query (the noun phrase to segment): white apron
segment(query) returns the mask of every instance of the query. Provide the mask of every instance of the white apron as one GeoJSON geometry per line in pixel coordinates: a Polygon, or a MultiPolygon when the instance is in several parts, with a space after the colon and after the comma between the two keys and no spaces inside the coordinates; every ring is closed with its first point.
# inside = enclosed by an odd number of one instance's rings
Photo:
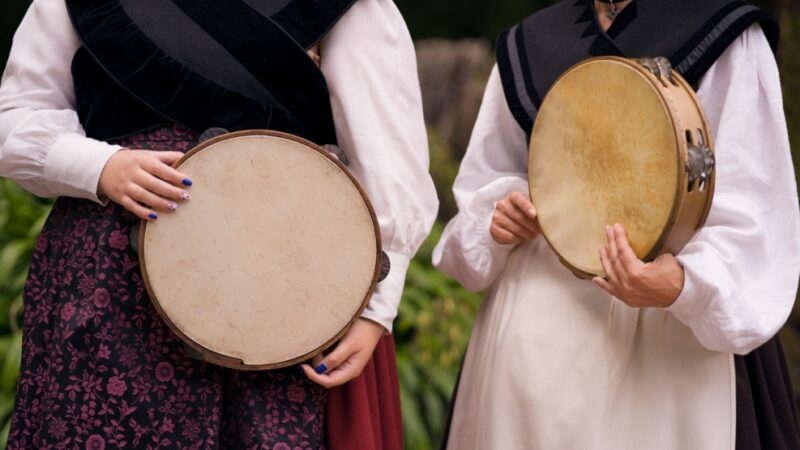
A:
{"type": "Polygon", "coordinates": [[[518,247],[511,255],[503,273],[489,291],[475,322],[456,398],[447,449],[452,450],[514,450],[733,450],[735,445],[736,389],[733,356],[709,350],[701,346],[688,328],[677,321],[668,311],[659,309],[633,309],[599,289],[589,281],[580,280],[562,266],[543,238],[518,247]]]}

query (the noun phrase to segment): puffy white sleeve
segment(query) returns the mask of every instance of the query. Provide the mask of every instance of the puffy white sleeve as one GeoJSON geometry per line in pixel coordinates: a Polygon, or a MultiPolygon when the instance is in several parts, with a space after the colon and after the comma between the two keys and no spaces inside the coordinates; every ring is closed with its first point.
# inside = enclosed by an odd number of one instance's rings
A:
{"type": "Polygon", "coordinates": [[[0,84],[0,176],[13,179],[26,189],[39,196],[70,196],[98,201],[97,191],[100,175],[107,161],[119,147],[87,138],[74,109],[74,91],[71,69],[72,59],[80,44],[69,20],[64,0],[35,0],[23,20],[14,38],[9,60],[0,84]]]}
{"type": "Polygon", "coordinates": [[[515,191],[528,195],[527,168],[528,150],[527,137],[513,117],[508,107],[497,67],[492,71],[468,149],[462,162],[453,188],[459,212],[448,224],[433,254],[434,266],[458,280],[466,289],[474,291],[482,290],[492,284],[503,268],[514,245],[502,245],[495,242],[489,232],[491,221],[496,202],[515,191]]]}
{"type": "Polygon", "coordinates": [[[716,137],[716,191],[707,224],[677,257],[685,269],[686,279],[682,294],[670,309],[679,320],[691,328],[700,342],[709,349],[740,354],[746,354],[772,338],[787,320],[794,303],[800,269],[800,217],[797,192],[782,102],[782,96],[777,66],[767,41],[757,24],[745,32],[722,56],[704,77],[698,93],[716,137]]]}
{"type": "Polygon", "coordinates": [[[378,323],[390,331],[398,309],[409,263],[433,225],[438,208],[438,201],[433,182],[428,172],[429,158],[414,46],[403,18],[393,2],[384,0],[358,0],[321,43],[321,66],[329,86],[339,146],[349,161],[349,168],[365,189],[376,211],[384,248],[391,261],[391,270],[387,279],[380,283],[363,316],[378,323]]]}

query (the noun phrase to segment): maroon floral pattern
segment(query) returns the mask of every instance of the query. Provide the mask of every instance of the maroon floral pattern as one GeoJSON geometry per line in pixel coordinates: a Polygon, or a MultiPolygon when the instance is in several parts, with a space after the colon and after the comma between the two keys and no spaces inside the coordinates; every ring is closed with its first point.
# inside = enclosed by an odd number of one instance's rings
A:
{"type": "MultiPolygon", "coordinates": [[[[188,449],[324,449],[324,414],[327,392],[310,382],[297,367],[272,372],[250,373],[224,369],[189,357],[182,342],[171,333],[151,304],[142,283],[138,258],[131,245],[131,231],[139,220],[114,203],[104,207],[86,200],[59,198],[36,245],[25,292],[24,333],[22,365],[8,449],[101,449],[112,448],[145,449],[165,448],[188,449]]],[[[186,151],[193,143],[194,135],[175,126],[124,140],[123,147],[186,151]]]]}

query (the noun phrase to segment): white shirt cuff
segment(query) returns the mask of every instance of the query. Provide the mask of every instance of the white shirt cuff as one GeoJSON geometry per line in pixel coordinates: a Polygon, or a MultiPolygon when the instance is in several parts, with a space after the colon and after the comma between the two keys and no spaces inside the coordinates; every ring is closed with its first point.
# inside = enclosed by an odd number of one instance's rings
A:
{"type": "Polygon", "coordinates": [[[98,187],[101,174],[107,162],[122,147],[87,138],[79,133],[68,133],[60,136],[54,143],[48,152],[44,165],[44,177],[51,190],[65,196],[88,199],[102,204],[106,203],[98,197],[98,187]]]}
{"type": "Polygon", "coordinates": [[[671,312],[679,321],[685,324],[691,323],[692,318],[698,316],[703,309],[700,302],[694,301],[696,294],[696,290],[695,283],[687,270],[685,273],[683,289],[675,302],[665,309],[671,312]]]}
{"type": "MultiPolygon", "coordinates": [[[[681,292],[675,302],[666,309],[672,313],[680,322],[687,326],[691,326],[696,321],[704,314],[708,307],[708,294],[707,289],[704,289],[704,284],[692,268],[698,266],[703,267],[701,255],[692,255],[686,256],[678,255],[676,258],[684,268],[684,284],[681,292]]],[[[707,268],[711,270],[710,264],[706,264],[707,268]]]]}
{"type": "Polygon", "coordinates": [[[407,273],[410,262],[410,258],[402,254],[388,251],[386,251],[391,263],[391,268],[387,278],[378,284],[371,300],[361,317],[367,319],[371,320],[381,325],[386,329],[388,333],[392,332],[393,322],[396,317],[400,303],[407,273]]]}

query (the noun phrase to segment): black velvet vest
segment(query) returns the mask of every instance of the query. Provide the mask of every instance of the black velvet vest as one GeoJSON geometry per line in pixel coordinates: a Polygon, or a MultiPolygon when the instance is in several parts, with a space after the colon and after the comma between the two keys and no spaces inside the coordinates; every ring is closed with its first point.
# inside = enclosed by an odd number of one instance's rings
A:
{"type": "Polygon", "coordinates": [[[74,57],[72,69],[75,87],[77,111],[88,136],[102,140],[113,140],[170,123],[177,123],[200,134],[213,126],[233,131],[247,129],[273,129],[295,134],[320,144],[336,143],[336,138],[327,85],[322,73],[306,52],[318,43],[356,0],[66,0],[72,23],[83,45],[74,57]]]}
{"type": "Polygon", "coordinates": [[[538,110],[544,96],[559,76],[571,66],[585,59],[598,56],[649,57],[663,56],[668,58],[676,70],[694,86],[734,40],[752,24],[760,23],[773,49],[778,47],[778,27],[774,17],[745,1],[717,0],[634,0],[620,13],[607,32],[603,32],[597,20],[592,0],[563,0],[553,6],[543,9],[500,35],[497,47],[498,65],[506,98],[513,115],[525,132],[530,134],[538,110]]]}

